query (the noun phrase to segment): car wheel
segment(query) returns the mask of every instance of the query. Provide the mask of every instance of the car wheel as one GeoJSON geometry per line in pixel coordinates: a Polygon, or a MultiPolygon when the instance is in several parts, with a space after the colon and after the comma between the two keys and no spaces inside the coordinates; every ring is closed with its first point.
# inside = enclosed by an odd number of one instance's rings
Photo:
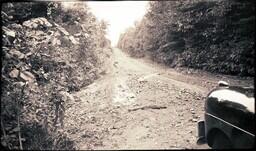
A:
{"type": "Polygon", "coordinates": [[[231,142],[229,140],[223,133],[219,132],[215,135],[212,146],[213,149],[228,149],[232,148],[231,142]]]}

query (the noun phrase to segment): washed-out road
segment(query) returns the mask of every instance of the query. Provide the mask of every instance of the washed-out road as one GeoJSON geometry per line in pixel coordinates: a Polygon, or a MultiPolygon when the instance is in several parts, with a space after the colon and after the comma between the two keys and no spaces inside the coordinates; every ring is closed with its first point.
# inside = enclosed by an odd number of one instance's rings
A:
{"type": "Polygon", "coordinates": [[[69,136],[75,144],[76,149],[196,149],[201,148],[203,149],[210,148],[206,145],[196,145],[197,135],[197,122],[204,117],[204,101],[207,94],[212,88],[216,87],[219,80],[224,80],[235,85],[253,85],[253,79],[238,79],[236,77],[212,74],[204,72],[192,72],[184,70],[179,71],[152,62],[146,59],[135,59],[115,47],[109,68],[104,75],[92,84],[73,94],[74,99],[69,100],[66,104],[67,108],[65,112],[64,127],[69,136]]]}

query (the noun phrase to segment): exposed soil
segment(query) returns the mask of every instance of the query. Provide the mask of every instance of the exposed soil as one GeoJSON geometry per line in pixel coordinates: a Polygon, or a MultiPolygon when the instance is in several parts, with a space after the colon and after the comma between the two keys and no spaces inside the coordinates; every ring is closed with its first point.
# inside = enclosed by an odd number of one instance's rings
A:
{"type": "Polygon", "coordinates": [[[197,121],[203,119],[204,107],[204,101],[209,90],[216,86],[219,80],[224,80],[233,85],[253,85],[253,79],[240,79],[235,77],[220,75],[216,75],[204,72],[190,71],[183,69],[179,71],[153,63],[148,60],[138,59],[131,58],[118,49],[113,49],[113,62],[104,76],[79,92],[72,94],[77,99],[69,100],[65,114],[65,126],[71,138],[75,143],[77,149],[177,149],[210,148],[206,145],[196,145],[197,133],[197,121]]]}

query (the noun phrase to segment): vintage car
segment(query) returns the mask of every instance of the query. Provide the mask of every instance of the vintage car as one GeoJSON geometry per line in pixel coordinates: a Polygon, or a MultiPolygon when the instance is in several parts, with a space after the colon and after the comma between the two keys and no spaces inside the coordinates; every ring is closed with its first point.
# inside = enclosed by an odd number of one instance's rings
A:
{"type": "Polygon", "coordinates": [[[224,81],[220,81],[219,86],[210,92],[207,97],[205,103],[205,108],[204,121],[202,120],[198,122],[198,139],[197,144],[202,144],[207,143],[210,147],[215,149],[230,148],[254,148],[255,138],[255,108],[254,87],[249,87],[229,86],[229,84],[224,81]]]}

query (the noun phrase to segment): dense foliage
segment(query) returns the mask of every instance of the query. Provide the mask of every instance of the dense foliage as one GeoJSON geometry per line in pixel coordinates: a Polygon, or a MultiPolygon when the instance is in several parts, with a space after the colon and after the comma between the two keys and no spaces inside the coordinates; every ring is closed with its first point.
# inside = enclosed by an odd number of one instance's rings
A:
{"type": "Polygon", "coordinates": [[[129,28],[125,33],[121,35],[117,46],[133,56],[141,57],[145,55],[150,55],[152,59],[171,66],[172,67],[188,67],[206,70],[208,71],[229,74],[247,76],[253,76],[255,73],[253,63],[254,65],[254,51],[255,45],[254,41],[255,29],[255,8],[253,0],[244,0],[246,1],[236,0],[229,1],[223,0],[187,0],[183,1],[153,1],[149,2],[149,8],[145,16],[141,21],[136,23],[134,28],[129,28]]]}
{"type": "Polygon", "coordinates": [[[62,3],[54,2],[24,2],[22,3],[3,3],[1,15],[3,26],[3,33],[2,42],[3,42],[1,59],[2,61],[1,90],[1,145],[9,149],[73,149],[73,142],[69,138],[68,134],[65,130],[65,111],[67,101],[74,98],[70,97],[69,93],[80,90],[83,87],[88,85],[98,78],[101,73],[104,73],[106,61],[111,54],[110,44],[109,40],[105,38],[106,23],[103,21],[98,21],[93,14],[89,12],[87,6],[83,3],[75,3],[71,8],[64,8],[62,3]]]}

